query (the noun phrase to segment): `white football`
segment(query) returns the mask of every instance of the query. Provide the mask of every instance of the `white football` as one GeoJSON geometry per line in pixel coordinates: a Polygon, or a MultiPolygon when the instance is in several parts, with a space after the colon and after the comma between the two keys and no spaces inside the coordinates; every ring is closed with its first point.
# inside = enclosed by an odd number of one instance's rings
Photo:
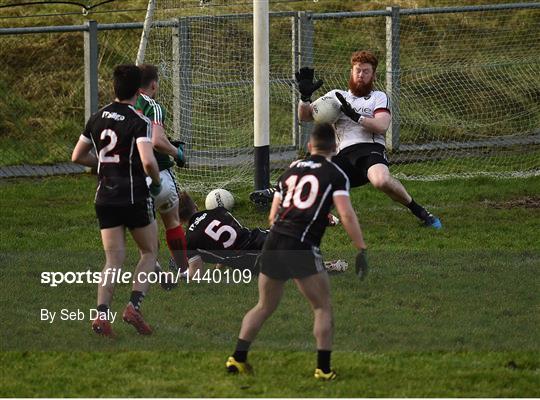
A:
{"type": "Polygon", "coordinates": [[[205,201],[205,206],[207,210],[211,210],[218,207],[223,207],[230,211],[231,211],[234,206],[234,198],[232,194],[228,191],[224,189],[219,188],[211,191],[208,194],[205,201]]]}
{"type": "Polygon", "coordinates": [[[323,96],[315,100],[312,104],[312,110],[313,119],[318,123],[327,123],[334,124],[340,116],[341,112],[341,103],[335,97],[331,96],[323,96]]]}

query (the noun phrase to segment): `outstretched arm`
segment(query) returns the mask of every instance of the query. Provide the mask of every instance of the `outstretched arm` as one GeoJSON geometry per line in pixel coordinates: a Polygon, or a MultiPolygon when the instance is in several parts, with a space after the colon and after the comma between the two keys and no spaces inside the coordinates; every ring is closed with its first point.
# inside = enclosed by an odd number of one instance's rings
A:
{"type": "Polygon", "coordinates": [[[334,204],[341,219],[341,221],[346,231],[353,242],[356,248],[360,250],[366,249],[366,245],[364,241],[362,232],[355,212],[350,201],[349,196],[345,195],[335,195],[333,199],[334,200],[334,204]]]}

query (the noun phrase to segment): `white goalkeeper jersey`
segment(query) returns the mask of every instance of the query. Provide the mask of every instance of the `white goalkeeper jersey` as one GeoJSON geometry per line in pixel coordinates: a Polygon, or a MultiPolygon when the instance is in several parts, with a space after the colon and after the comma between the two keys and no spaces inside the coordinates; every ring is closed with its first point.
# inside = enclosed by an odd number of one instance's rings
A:
{"type": "MultiPolygon", "coordinates": [[[[335,124],[337,145],[338,145],[338,151],[355,144],[362,143],[377,143],[385,145],[385,135],[373,133],[368,131],[359,124],[352,121],[349,117],[342,113],[335,124]]],[[[364,97],[358,97],[354,95],[349,91],[339,90],[332,90],[324,96],[334,96],[337,92],[341,93],[345,99],[349,102],[354,110],[363,116],[368,117],[372,117],[378,112],[386,112],[390,113],[390,105],[387,95],[381,91],[371,91],[370,94],[364,97]]]]}

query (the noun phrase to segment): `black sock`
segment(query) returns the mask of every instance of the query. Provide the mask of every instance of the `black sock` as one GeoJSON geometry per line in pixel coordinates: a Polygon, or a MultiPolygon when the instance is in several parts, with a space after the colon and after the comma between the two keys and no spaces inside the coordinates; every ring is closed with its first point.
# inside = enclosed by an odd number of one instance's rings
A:
{"type": "Polygon", "coordinates": [[[429,218],[429,214],[427,210],[423,207],[415,202],[413,198],[410,203],[407,206],[415,216],[424,221],[425,221],[429,218]]]}
{"type": "Polygon", "coordinates": [[[238,338],[237,343],[235,351],[233,355],[236,361],[241,362],[246,362],[247,358],[247,356],[251,342],[238,338]]]}
{"type": "Polygon", "coordinates": [[[139,310],[141,303],[144,297],[144,294],[140,291],[132,291],[131,294],[130,301],[136,310],[139,310]]]}
{"type": "Polygon", "coordinates": [[[105,304],[101,304],[97,306],[97,310],[100,312],[106,313],[108,311],[109,307],[105,304]]]}
{"type": "Polygon", "coordinates": [[[330,364],[331,354],[331,350],[318,350],[317,359],[317,368],[322,370],[324,373],[328,373],[331,371],[330,364]]]}

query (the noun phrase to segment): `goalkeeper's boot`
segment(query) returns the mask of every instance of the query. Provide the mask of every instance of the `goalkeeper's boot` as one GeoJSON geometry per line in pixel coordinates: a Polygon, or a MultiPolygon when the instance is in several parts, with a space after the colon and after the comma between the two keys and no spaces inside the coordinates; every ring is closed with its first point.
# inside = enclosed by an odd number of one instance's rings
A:
{"type": "Polygon", "coordinates": [[[159,263],[156,260],[155,272],[159,277],[159,281],[160,285],[164,290],[169,291],[177,287],[179,283],[175,282],[174,276],[171,276],[171,274],[166,274],[162,269],[159,263]]]}
{"type": "Polygon", "coordinates": [[[100,335],[101,335],[109,337],[114,337],[114,335],[110,321],[106,320],[107,319],[102,319],[101,320],[99,316],[97,318],[92,321],[92,328],[94,332],[100,335]]]}
{"type": "Polygon", "coordinates": [[[427,217],[424,221],[424,226],[429,227],[431,227],[438,230],[442,229],[442,224],[439,218],[428,212],[428,216],[427,217]]]}
{"type": "Polygon", "coordinates": [[[152,331],[151,327],[145,322],[140,311],[136,310],[131,301],[126,307],[123,313],[123,320],[129,324],[133,325],[139,334],[144,335],[151,335],[152,331]]]}
{"type": "Polygon", "coordinates": [[[315,371],[314,376],[317,380],[328,381],[335,380],[337,376],[336,372],[334,370],[330,370],[330,372],[326,373],[324,373],[321,369],[317,368],[315,371]]]}
{"type": "Polygon", "coordinates": [[[330,273],[339,272],[345,272],[348,268],[348,263],[344,260],[334,260],[330,261],[325,261],[324,264],[326,271],[330,273]]]}
{"type": "Polygon", "coordinates": [[[257,205],[266,206],[267,206],[271,204],[273,200],[274,194],[276,192],[276,188],[275,187],[271,187],[266,189],[258,190],[251,192],[249,196],[251,202],[257,205]]]}
{"type": "Polygon", "coordinates": [[[241,374],[250,374],[254,371],[252,367],[249,363],[236,361],[234,357],[230,356],[227,360],[225,365],[227,369],[228,372],[234,374],[240,373],[241,374]]]}

